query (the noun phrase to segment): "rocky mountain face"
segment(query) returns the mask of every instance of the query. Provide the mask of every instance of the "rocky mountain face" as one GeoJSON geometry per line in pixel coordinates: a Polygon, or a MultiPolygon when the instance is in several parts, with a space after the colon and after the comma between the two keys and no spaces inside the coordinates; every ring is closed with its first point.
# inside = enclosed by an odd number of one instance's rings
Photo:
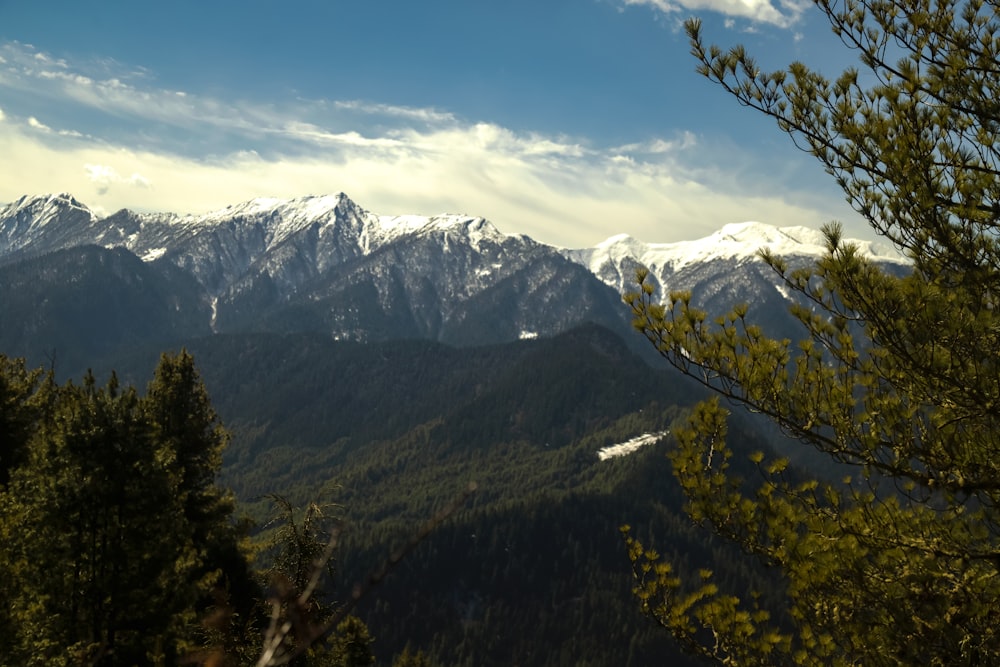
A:
{"type": "MultiPolygon", "coordinates": [[[[768,323],[773,335],[795,335],[798,326],[788,312],[789,301],[794,298],[777,273],[760,258],[759,251],[765,249],[783,258],[791,270],[811,265],[826,252],[826,242],[822,231],[803,227],[776,227],[756,222],[731,223],[704,239],[672,243],[647,244],[625,235],[614,236],[595,248],[563,251],[565,256],[587,267],[606,284],[623,293],[636,290],[635,273],[637,268],[646,267],[661,299],[671,291],[690,291],[694,305],[711,313],[724,313],[740,302],[750,304],[750,318],[768,323]]],[[[844,239],[890,271],[906,271],[909,262],[891,245],[853,239],[844,239]]]]}
{"type": "MultiPolygon", "coordinates": [[[[79,355],[104,349],[113,340],[166,340],[214,333],[320,331],[338,339],[366,341],[417,338],[471,346],[555,334],[585,322],[596,322],[633,339],[620,295],[630,289],[636,266],[646,265],[663,289],[690,289],[703,308],[720,311],[742,300],[773,313],[786,310],[788,296],[772,273],[754,254],[764,245],[796,262],[810,262],[823,251],[819,232],[802,228],[779,229],[754,222],[728,226],[708,239],[674,244],[645,244],[625,236],[614,237],[595,248],[582,250],[555,249],[522,235],[505,235],[483,218],[464,216],[380,216],[364,210],[343,194],[292,199],[256,199],[203,215],[141,214],[126,210],[101,218],[69,194],[21,198],[0,209],[0,298],[7,312],[0,325],[0,343],[8,354],[23,354],[36,360],[66,346],[63,338],[91,336],[79,355]]],[[[887,262],[901,262],[901,258],[869,244],[865,250],[887,262]]]]}

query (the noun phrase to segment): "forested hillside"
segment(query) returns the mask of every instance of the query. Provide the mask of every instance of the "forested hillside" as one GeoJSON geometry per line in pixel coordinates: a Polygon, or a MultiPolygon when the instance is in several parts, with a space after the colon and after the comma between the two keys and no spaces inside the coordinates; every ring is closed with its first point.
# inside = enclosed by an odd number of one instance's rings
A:
{"type": "MultiPolygon", "coordinates": [[[[680,654],[637,609],[630,595],[632,580],[619,528],[628,522],[637,535],[655,536],[693,570],[709,565],[728,580],[769,586],[760,574],[733,565],[735,557],[693,527],[681,509],[681,497],[671,482],[665,456],[672,422],[683,416],[693,397],[691,386],[674,374],[653,369],[629,351],[618,337],[601,327],[584,327],[554,338],[462,349],[421,340],[362,345],[310,334],[217,336],[188,341],[217,411],[232,434],[219,480],[236,491],[238,514],[253,518],[263,545],[276,509],[268,494],[277,494],[297,508],[320,502],[345,529],[336,556],[335,600],[346,600],[353,585],[414,534],[423,521],[475,482],[478,491],[393,571],[358,610],[374,638],[373,653],[383,665],[406,648],[421,650],[439,665],[647,665],[680,654]],[[645,433],[667,433],[660,442],[627,457],[599,460],[598,450],[645,433]]],[[[153,347],[103,361],[126,381],[144,386],[157,359],[153,347]]],[[[747,451],[764,444],[750,438],[747,451]]]]}

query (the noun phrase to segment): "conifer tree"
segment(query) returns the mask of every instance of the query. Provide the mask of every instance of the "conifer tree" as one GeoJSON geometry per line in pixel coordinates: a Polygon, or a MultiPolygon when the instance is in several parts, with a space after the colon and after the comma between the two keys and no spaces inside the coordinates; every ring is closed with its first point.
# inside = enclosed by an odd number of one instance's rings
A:
{"type": "Polygon", "coordinates": [[[79,387],[71,384],[60,389],[51,419],[45,421],[31,447],[28,462],[13,473],[4,504],[6,522],[19,527],[11,532],[10,552],[19,583],[12,592],[13,624],[19,636],[16,654],[25,665],[92,664],[131,664],[143,661],[170,632],[178,606],[177,576],[190,567],[196,556],[186,536],[172,481],[165,467],[165,452],[155,446],[141,417],[139,398],[132,389],[121,391],[114,376],[106,387],[98,387],[90,374],[79,387]]]}
{"type": "Polygon", "coordinates": [[[27,443],[41,416],[51,383],[51,376],[46,382],[42,369],[30,371],[26,368],[24,359],[12,359],[0,354],[0,488],[6,485],[13,469],[22,464],[27,456],[27,443]]]}
{"type": "Polygon", "coordinates": [[[726,51],[704,43],[697,20],[686,24],[700,72],[747,105],[771,117],[838,181],[855,210],[912,259],[912,271],[903,276],[887,274],[842,240],[838,225],[827,226],[827,255],[811,270],[789,271],[778,256],[763,256],[803,300],[793,311],[803,326],[801,341],[768,339],[746,305],[726,314],[708,314],[693,307],[691,294],[673,293],[661,305],[647,273],[639,272],[640,289],[628,296],[639,328],[668,361],[735,403],[770,417],[786,432],[852,470],[846,483],[792,481],[783,461],[753,455],[761,476],[750,485],[732,473],[733,450],[726,441],[726,410],[717,398],[697,408],[672,455],[674,472],[688,496],[691,515],[782,572],[790,615],[782,623],[757,606],[753,594],[721,590],[707,570],[696,582],[683,579],[653,550],[628,537],[642,607],[689,649],[723,664],[980,665],[1000,663],[1000,248],[1000,7],[995,0],[814,0],[844,43],[858,54],[863,71],[849,69],[832,82],[799,62],[784,71],[762,72],[741,46],[726,51]]]}
{"type": "MultiPolygon", "coordinates": [[[[51,376],[46,379],[41,370],[29,371],[23,359],[12,359],[0,354],[0,499],[8,484],[12,473],[26,462],[29,450],[28,445],[41,420],[52,389],[51,376]]],[[[5,519],[5,513],[0,510],[0,591],[11,591],[18,582],[18,576],[14,569],[10,550],[6,547],[11,543],[12,531],[18,530],[19,526],[5,519]]],[[[5,594],[0,601],[0,656],[11,653],[15,637],[11,616],[10,597],[5,594]]]]}
{"type": "Polygon", "coordinates": [[[423,652],[419,650],[414,653],[410,651],[410,647],[406,647],[399,655],[395,657],[392,663],[392,667],[432,667],[430,660],[423,652]]]}
{"type": "Polygon", "coordinates": [[[193,356],[184,350],[175,356],[163,354],[146,392],[145,406],[158,443],[173,452],[172,466],[177,478],[178,489],[186,518],[201,532],[200,538],[219,524],[218,519],[231,513],[233,502],[232,497],[215,485],[215,479],[222,463],[222,453],[228,443],[228,436],[211,404],[209,396],[195,365],[193,356]]]}
{"type": "Polygon", "coordinates": [[[110,665],[173,664],[204,642],[199,620],[210,604],[219,599],[218,590],[250,586],[246,560],[230,518],[231,500],[213,484],[224,439],[189,356],[163,357],[148,395],[140,397],[133,388],[121,388],[114,374],[104,387],[89,373],[79,387],[71,383],[51,390],[53,395],[32,426],[23,463],[13,468],[7,488],[0,490],[0,526],[6,539],[0,550],[10,588],[5,590],[10,633],[0,665],[110,665]]]}
{"type": "Polygon", "coordinates": [[[194,552],[192,561],[177,589],[187,595],[184,605],[196,619],[222,603],[228,610],[233,626],[223,638],[226,650],[239,650],[230,643],[243,641],[241,637],[254,621],[254,608],[261,591],[251,572],[247,558],[248,546],[244,526],[234,523],[235,499],[232,493],[216,483],[229,437],[211,403],[210,397],[191,354],[183,350],[176,354],[162,354],[143,398],[143,415],[149,424],[154,442],[165,454],[165,461],[175,488],[175,498],[194,552]]]}

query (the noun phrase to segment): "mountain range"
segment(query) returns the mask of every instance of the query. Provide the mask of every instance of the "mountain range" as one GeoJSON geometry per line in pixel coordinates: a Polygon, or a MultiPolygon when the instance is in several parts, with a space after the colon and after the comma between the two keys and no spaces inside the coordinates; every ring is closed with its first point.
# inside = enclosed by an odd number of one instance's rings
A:
{"type": "MultiPolygon", "coordinates": [[[[764,245],[794,264],[811,262],[824,251],[817,231],[749,223],[731,224],[704,240],[652,245],[620,235],[590,249],[557,249],[524,236],[504,234],[483,218],[464,216],[382,216],[366,211],[343,194],[286,200],[257,199],[200,216],[122,211],[102,217],[68,194],[23,197],[0,210],[0,353],[54,368],[61,378],[77,378],[89,367],[102,378],[114,368],[123,383],[142,386],[163,350],[184,347],[193,352],[215,407],[232,436],[219,481],[235,492],[241,511],[266,527],[274,494],[298,507],[328,501],[348,527],[337,561],[344,591],[474,479],[479,488],[469,505],[429,536],[358,611],[371,628],[381,665],[407,647],[424,650],[435,664],[464,667],[689,664],[658,626],[640,613],[618,528],[626,522],[689,576],[706,567],[734,591],[759,590],[765,607],[780,613],[781,590],[772,577],[741,560],[736,551],[691,523],[664,453],[700,389],[665,364],[650,364],[656,353],[631,327],[622,297],[639,265],[647,266],[661,289],[692,289],[697,304],[714,311],[747,300],[754,315],[782,333],[795,325],[787,313],[790,295],[755,253],[764,245]]],[[[737,454],[774,447],[796,462],[794,447],[737,415],[729,431],[737,454]]],[[[890,266],[906,264],[887,249],[862,244],[863,251],[890,266]]],[[[749,460],[738,454],[732,461],[736,471],[749,460]]]]}
{"type": "MultiPolygon", "coordinates": [[[[64,337],[46,318],[75,323],[82,354],[67,350],[70,358],[103,352],[127,341],[165,340],[218,333],[318,331],[340,340],[371,341],[413,338],[463,345],[481,345],[556,334],[585,322],[596,322],[630,338],[628,313],[620,299],[643,264],[662,288],[692,290],[700,307],[719,311],[744,300],[766,314],[784,313],[789,296],[772,271],[755,256],[758,248],[768,247],[795,263],[812,261],[824,251],[820,232],[800,227],[778,228],[754,222],[731,224],[703,240],[651,245],[626,236],[616,236],[591,249],[563,249],[543,244],[523,235],[505,234],[484,218],[461,215],[378,215],[365,210],[343,194],[285,199],[259,198],[202,215],[121,211],[102,217],[69,194],[25,196],[0,209],[0,298],[11,315],[0,326],[0,348],[39,361],[67,347],[64,337]]],[[[904,260],[890,249],[858,241],[863,250],[880,261],[901,264],[904,260]]]]}

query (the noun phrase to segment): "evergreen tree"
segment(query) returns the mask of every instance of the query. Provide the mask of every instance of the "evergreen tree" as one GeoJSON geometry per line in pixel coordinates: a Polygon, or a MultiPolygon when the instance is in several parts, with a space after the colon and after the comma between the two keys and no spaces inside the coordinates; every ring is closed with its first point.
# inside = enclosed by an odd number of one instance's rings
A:
{"type": "Polygon", "coordinates": [[[141,417],[139,398],[133,390],[121,391],[114,376],[106,387],[98,388],[90,375],[80,387],[69,385],[60,390],[52,418],[44,423],[32,445],[27,464],[14,471],[5,503],[5,521],[19,528],[11,532],[12,563],[19,582],[10,598],[22,664],[133,664],[142,660],[170,635],[178,609],[178,574],[189,567],[195,556],[181,524],[172,481],[164,464],[168,453],[156,448],[141,417]]]}
{"type": "Polygon", "coordinates": [[[283,496],[271,495],[271,499],[279,510],[273,521],[275,530],[265,555],[270,560],[266,573],[274,590],[271,603],[273,617],[272,628],[287,625],[287,633],[282,637],[269,632],[264,641],[274,647],[276,637],[281,640],[275,648],[276,664],[288,657],[288,664],[306,667],[362,667],[375,663],[371,647],[373,640],[365,623],[356,616],[346,615],[347,608],[338,606],[323,588],[332,582],[336,570],[333,549],[339,536],[339,527],[332,526],[327,507],[311,502],[301,513],[283,496]]]}
{"type": "MultiPolygon", "coordinates": [[[[222,454],[229,442],[229,435],[218,417],[192,355],[183,350],[175,355],[162,354],[143,400],[144,417],[148,420],[155,443],[168,454],[166,458],[175,487],[176,501],[195,552],[194,559],[179,588],[187,593],[186,606],[198,617],[225,609],[230,623],[222,634],[222,649],[231,654],[245,652],[248,636],[257,620],[256,607],[261,591],[249,567],[247,526],[231,521],[236,506],[233,494],[215,482],[222,465],[222,454]]],[[[200,636],[193,645],[202,643],[200,636]]]]}
{"type": "Polygon", "coordinates": [[[811,271],[788,271],[779,257],[764,257],[809,304],[793,311],[804,327],[801,343],[766,338],[745,305],[716,318],[693,307],[690,294],[673,293],[660,305],[646,273],[639,272],[640,290],[628,296],[639,328],[669,361],[735,402],[772,418],[787,432],[854,470],[846,484],[792,481],[783,462],[754,457],[762,477],[751,485],[734,478],[726,435],[726,412],[715,399],[697,409],[672,456],[675,475],[688,496],[691,515],[777,568],[785,576],[789,618],[781,623],[756,605],[752,594],[741,599],[721,589],[708,571],[697,581],[682,581],[655,552],[628,538],[643,608],[690,649],[724,664],[982,665],[1000,663],[1000,437],[1000,148],[1000,27],[996,0],[815,0],[838,36],[859,55],[865,74],[851,68],[832,83],[799,62],[774,73],[762,72],[740,46],[727,51],[704,44],[697,20],[686,25],[701,72],[745,104],[770,116],[835,177],[856,210],[912,259],[912,273],[889,276],[842,241],[838,225],[827,227],[828,253],[811,271]]]}
{"type": "Polygon", "coordinates": [[[176,367],[179,358],[164,357],[149,395],[141,398],[132,388],[121,389],[115,376],[102,388],[89,373],[80,387],[71,383],[54,390],[48,409],[31,430],[25,461],[12,471],[8,488],[0,491],[0,525],[6,538],[2,552],[11,585],[6,594],[12,633],[4,665],[124,665],[172,663],[202,643],[198,619],[208,606],[212,590],[225,583],[222,576],[238,582],[247,582],[246,563],[229,519],[230,504],[214,486],[214,468],[218,466],[218,436],[205,437],[204,423],[211,410],[196,374],[176,381],[166,371],[176,367]],[[176,405],[185,405],[184,391],[194,396],[184,429],[165,418],[176,405]]]}
{"type": "Polygon", "coordinates": [[[146,394],[145,405],[157,442],[174,453],[173,467],[185,516],[199,533],[198,538],[204,540],[220,523],[220,518],[228,516],[233,508],[232,496],[215,485],[215,479],[222,463],[222,453],[228,442],[228,436],[211,404],[208,394],[195,365],[192,355],[183,350],[176,356],[162,355],[146,394]]]}
{"type": "Polygon", "coordinates": [[[27,444],[30,436],[39,422],[48,394],[45,390],[51,386],[51,375],[46,382],[43,370],[28,371],[23,359],[12,359],[0,354],[0,488],[6,486],[13,470],[22,464],[27,457],[27,444]]]}
{"type": "MultiPolygon", "coordinates": [[[[28,444],[42,417],[51,390],[51,376],[44,380],[42,370],[28,371],[23,359],[12,359],[0,354],[0,495],[4,491],[14,470],[24,464],[28,456],[28,444]]],[[[10,552],[5,546],[11,542],[11,531],[17,530],[17,526],[3,520],[0,512],[0,591],[10,591],[17,583],[10,552]]],[[[11,617],[10,601],[7,595],[0,602],[0,656],[10,652],[15,637],[11,617]]]]}
{"type": "Polygon", "coordinates": [[[430,660],[423,652],[418,650],[414,654],[410,650],[408,646],[392,661],[392,667],[432,667],[430,660]]]}
{"type": "Polygon", "coordinates": [[[348,616],[338,624],[330,641],[330,653],[333,659],[328,663],[333,667],[365,667],[374,664],[375,660],[371,647],[374,641],[363,621],[355,616],[348,616]]]}

